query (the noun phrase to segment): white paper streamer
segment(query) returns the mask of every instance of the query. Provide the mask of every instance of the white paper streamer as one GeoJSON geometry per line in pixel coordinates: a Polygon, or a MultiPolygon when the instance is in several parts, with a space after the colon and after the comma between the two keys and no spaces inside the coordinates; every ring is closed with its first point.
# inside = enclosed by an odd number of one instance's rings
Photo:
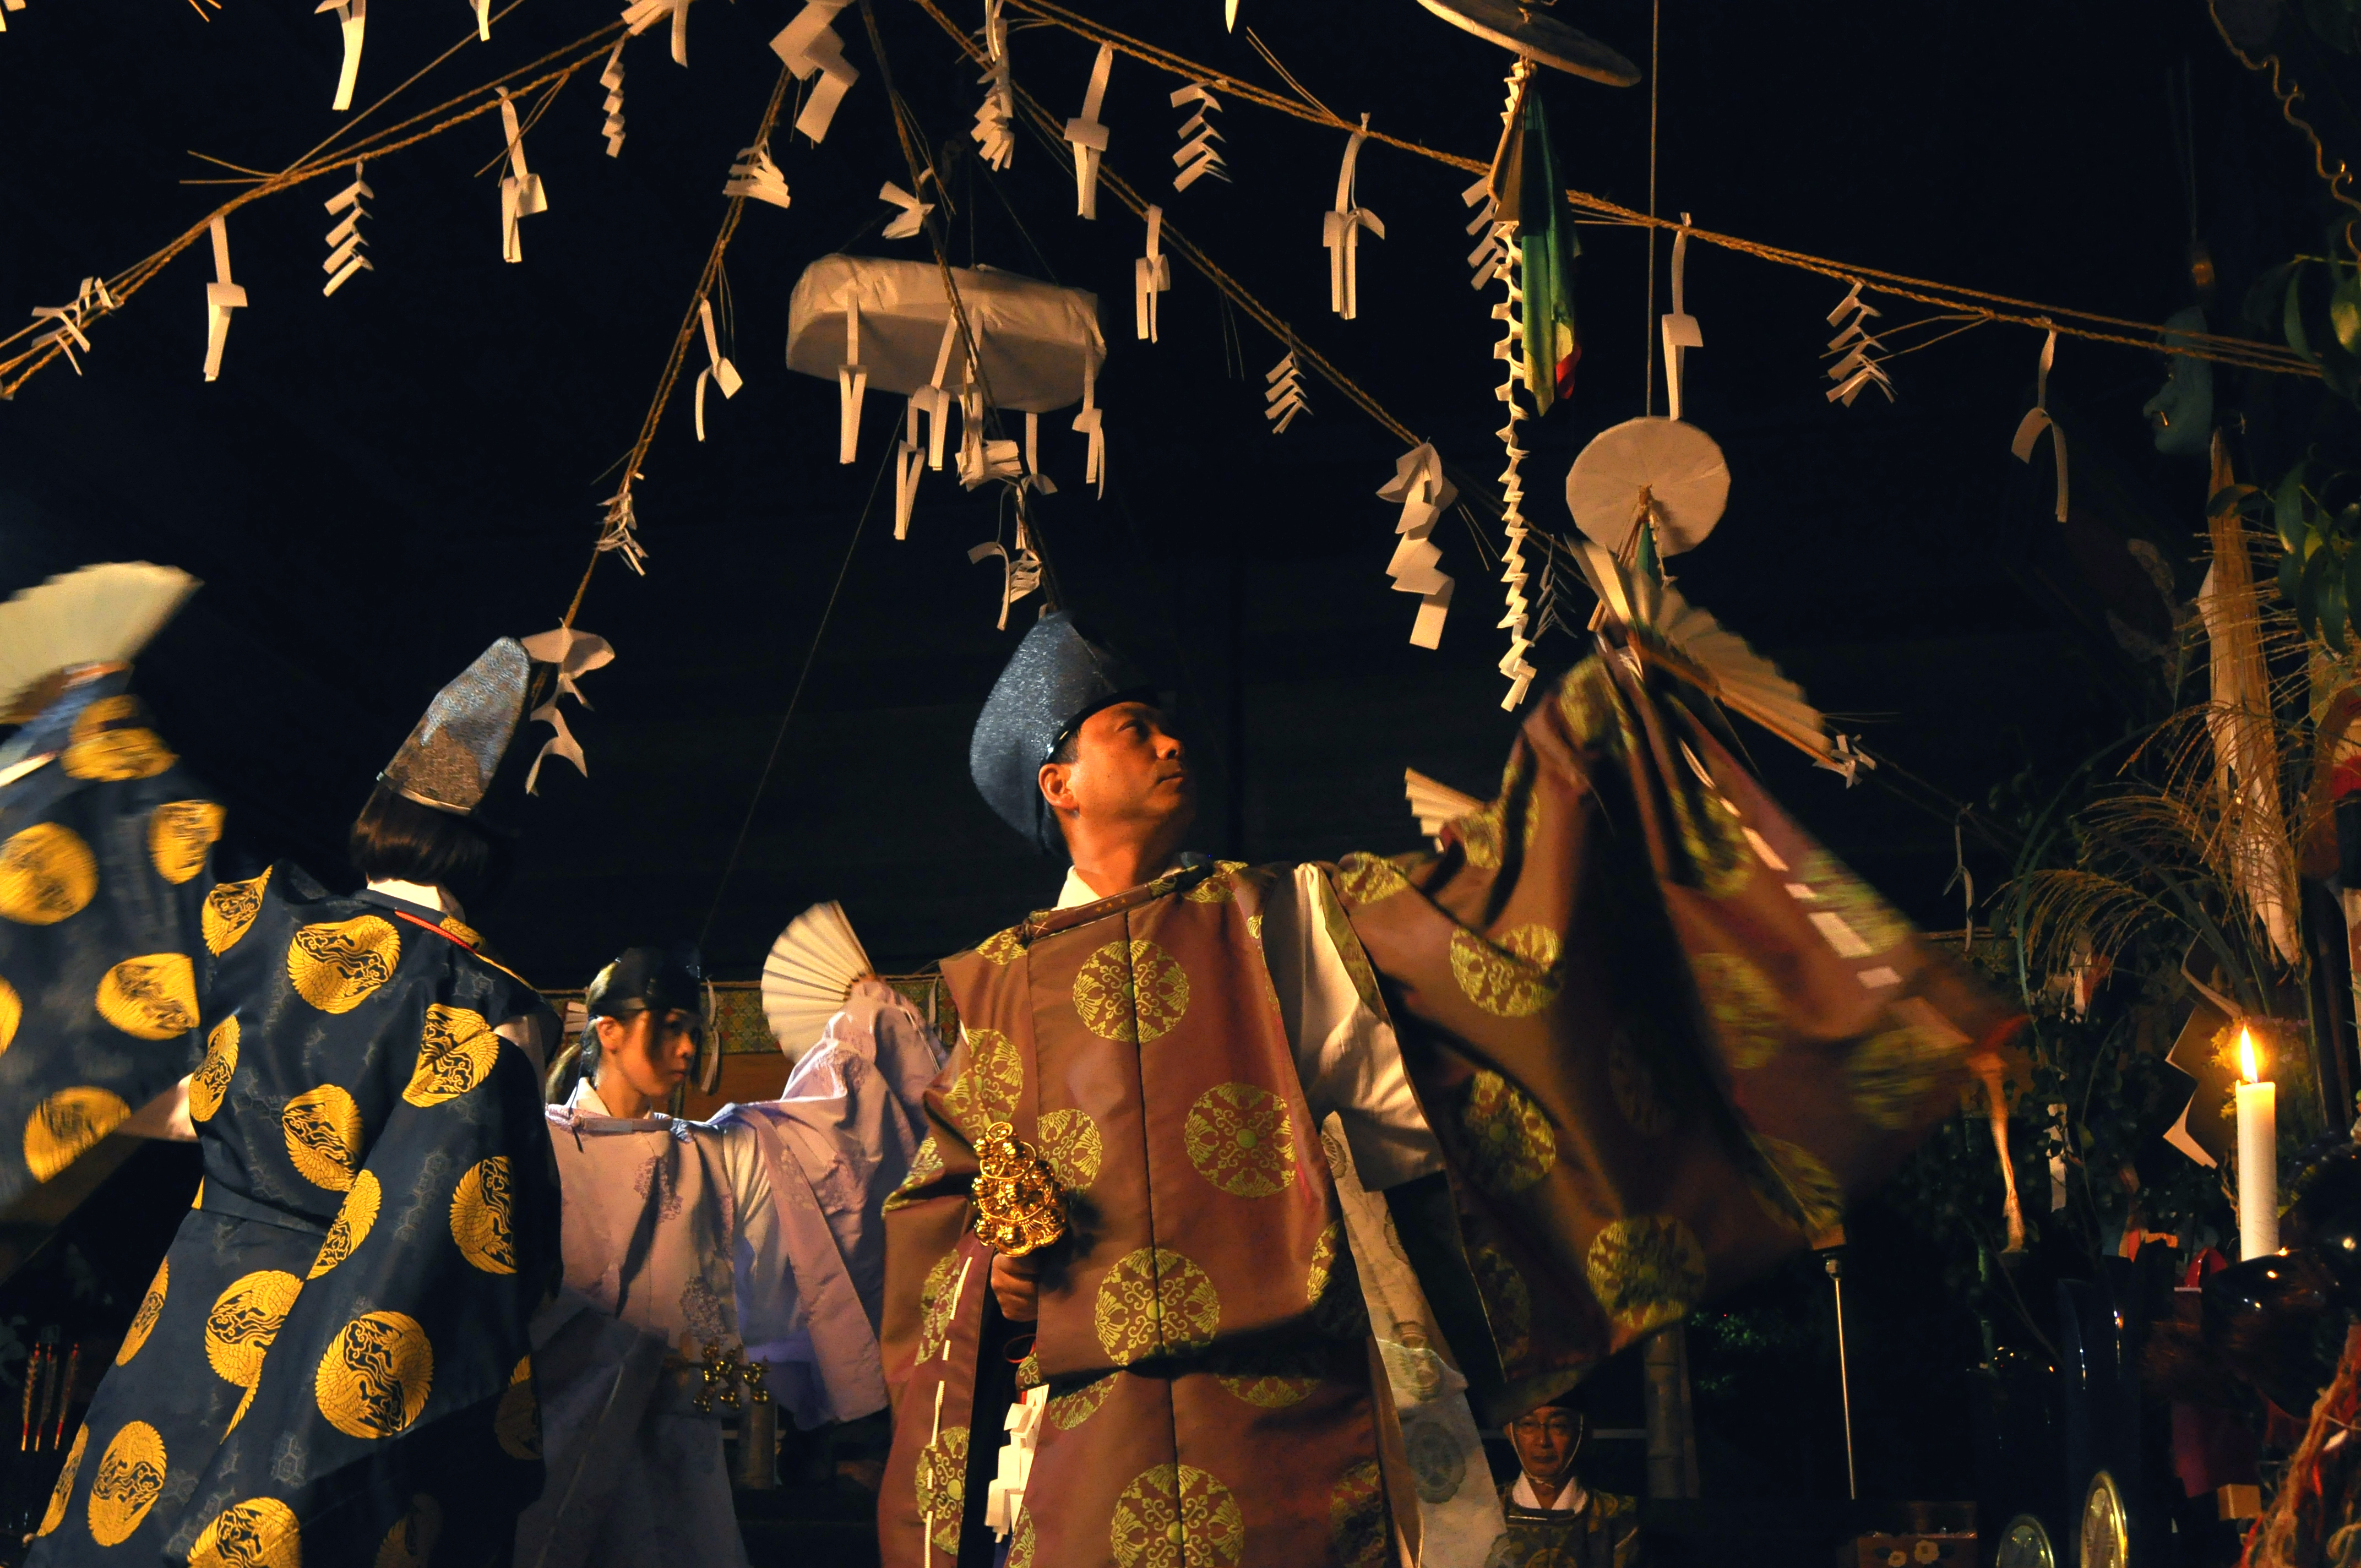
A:
{"type": "Polygon", "coordinates": [[[906,539],[919,478],[923,469],[923,448],[918,428],[922,411],[915,394],[906,401],[905,433],[899,444],[895,460],[896,468],[895,538],[898,541],[906,539]]]}
{"type": "Polygon", "coordinates": [[[1273,434],[1283,433],[1295,417],[1312,412],[1301,388],[1299,369],[1294,352],[1291,348],[1266,376],[1267,389],[1264,414],[1273,434]]]}
{"type": "Polygon", "coordinates": [[[766,140],[754,147],[740,150],[739,160],[731,165],[724,189],[725,196],[759,200],[784,209],[791,206],[791,194],[784,175],[770,155],[766,140]]]}
{"type": "Polygon", "coordinates": [[[233,310],[247,305],[247,291],[233,282],[225,218],[217,215],[210,221],[210,233],[216,270],[216,279],[207,285],[207,348],[203,368],[203,379],[208,382],[217,379],[233,310]]]}
{"type": "Polygon", "coordinates": [[[1004,1540],[1021,1519],[1041,1422],[1049,1392],[1047,1384],[1038,1384],[1024,1391],[1008,1408],[1004,1422],[1008,1436],[997,1453],[994,1478],[989,1483],[985,1522],[994,1532],[995,1540],[1004,1540]]]}
{"type": "Polygon", "coordinates": [[[331,216],[342,212],[344,215],[324,237],[331,250],[321,269],[330,275],[323,289],[324,296],[331,296],[360,270],[375,269],[360,247],[367,242],[357,227],[360,220],[370,215],[361,204],[365,199],[373,199],[374,192],[363,179],[364,163],[357,160],[353,167],[353,182],[323,204],[331,216]]]}
{"type": "MultiPolygon", "coordinates": [[[[1510,643],[1497,668],[1510,683],[1501,708],[1512,712],[1521,702],[1537,672],[1525,657],[1534,640],[1531,607],[1524,589],[1530,575],[1521,547],[1530,531],[1522,514],[1521,461],[1530,454],[1519,444],[1517,424],[1530,416],[1526,391],[1522,311],[1521,253],[1516,219],[1500,215],[1494,203],[1484,209],[1491,214],[1491,254],[1477,256],[1490,264],[1489,277],[1501,280],[1507,296],[1490,308],[1489,315],[1502,323],[1502,336],[1495,344],[1493,356],[1504,364],[1504,379],[1494,394],[1504,405],[1504,423],[1496,433],[1503,444],[1505,465],[1499,477],[1503,493],[1503,522],[1507,543],[1501,562],[1505,612],[1494,629],[1510,630],[1510,643]]],[[[1523,75],[1513,75],[1504,121],[1512,123],[1520,108],[1523,75]]],[[[1549,577],[1544,574],[1543,602],[1546,610],[1549,577]]],[[[1472,206],[1473,192],[1465,195],[1472,206]]]]}
{"type": "Polygon", "coordinates": [[[477,17],[479,41],[489,41],[489,34],[491,0],[472,0],[472,8],[477,17]]]}
{"type": "Polygon", "coordinates": [[[857,82],[861,73],[844,60],[841,42],[829,25],[851,0],[807,0],[803,11],[772,40],[771,47],[798,80],[810,81],[816,72],[821,79],[814,87],[796,122],[796,129],[817,143],[824,140],[838,107],[850,87],[857,82]]]}
{"type": "Polygon", "coordinates": [[[1105,448],[1103,411],[1094,402],[1096,365],[1093,361],[1085,369],[1082,410],[1072,422],[1071,428],[1088,437],[1084,483],[1097,486],[1097,496],[1103,499],[1104,488],[1105,448]]]}
{"type": "Polygon", "coordinates": [[[2053,327],[2048,333],[2038,361],[2036,405],[2025,414],[2012,440],[2011,452],[2018,461],[2029,463],[2039,436],[2047,429],[2052,438],[2056,474],[2054,516],[2062,524],[2069,517],[2068,453],[2064,433],[2047,410],[2047,383],[2053,363],[2059,334],[2053,327]]]}
{"type": "Polygon", "coordinates": [[[531,172],[525,157],[518,115],[507,88],[500,88],[500,109],[511,172],[500,181],[503,261],[520,264],[522,259],[519,225],[522,217],[547,212],[548,203],[541,177],[531,172]]]}
{"type": "Polygon", "coordinates": [[[1671,268],[1671,311],[1661,318],[1661,331],[1664,357],[1669,416],[1675,420],[1682,419],[1684,350],[1702,346],[1702,337],[1697,320],[1685,312],[1685,267],[1691,215],[1684,211],[1681,228],[1676,231],[1673,244],[1671,268]]]}
{"type": "Polygon", "coordinates": [[[868,377],[868,368],[860,363],[860,308],[857,301],[848,302],[846,320],[846,349],[844,364],[840,367],[840,464],[849,465],[855,461],[859,425],[868,377]]]}
{"type": "Polygon", "coordinates": [[[1323,215],[1323,245],[1328,249],[1332,312],[1349,321],[1357,317],[1357,239],[1364,229],[1381,240],[1386,236],[1383,223],[1375,214],[1356,207],[1354,192],[1357,159],[1368,135],[1369,114],[1361,115],[1360,128],[1350,136],[1337,181],[1334,209],[1323,215]]]}
{"type": "Polygon", "coordinates": [[[1441,550],[1430,541],[1433,523],[1456,499],[1455,489],[1444,476],[1439,456],[1431,443],[1423,443],[1398,459],[1396,476],[1377,493],[1380,499],[1403,507],[1396,530],[1400,541],[1386,569],[1395,590],[1420,595],[1421,602],[1409,640],[1414,646],[1437,648],[1452,598],[1454,578],[1438,571],[1441,550]]]}
{"type": "Polygon", "coordinates": [[[622,51],[628,38],[617,39],[598,80],[608,91],[604,103],[604,121],[602,132],[606,138],[608,157],[619,157],[624,140],[622,51]]]}
{"type": "MultiPolygon", "coordinates": [[[[97,316],[118,307],[118,302],[110,294],[103,279],[86,276],[81,282],[75,301],[61,307],[36,307],[31,313],[36,320],[53,320],[59,324],[33,339],[36,349],[57,344],[78,376],[82,373],[73,350],[78,346],[86,352],[91,345],[82,328],[97,316]]],[[[21,8],[22,0],[17,0],[17,8],[21,8]]]]}
{"type": "MultiPolygon", "coordinates": [[[[883,232],[883,238],[893,239],[914,237],[922,232],[925,217],[934,210],[934,203],[923,202],[894,181],[887,181],[879,191],[879,199],[902,209],[887,225],[883,232]]],[[[928,169],[922,171],[919,181],[921,188],[933,175],[933,170],[928,169]]]]}
{"type": "Polygon", "coordinates": [[[1193,103],[1199,106],[1194,114],[1181,125],[1179,133],[1182,145],[1171,157],[1179,170],[1173,181],[1175,192],[1184,192],[1200,178],[1210,175],[1226,182],[1229,179],[1223,159],[1214,144],[1221,137],[1208,117],[1223,107],[1206,85],[1199,83],[1185,86],[1170,94],[1170,105],[1176,108],[1193,103]]]}
{"type": "Polygon", "coordinates": [[[1490,177],[1485,174],[1463,192],[1463,204],[1481,207],[1465,229],[1468,235],[1483,236],[1466,259],[1474,272],[1470,286],[1479,291],[1498,274],[1506,254],[1501,241],[1494,231],[1499,203],[1490,188],[1490,177]]]}
{"type": "Polygon", "coordinates": [[[537,776],[544,760],[554,753],[572,762],[587,778],[587,760],[557,706],[559,696],[570,696],[587,710],[592,708],[577,683],[578,676],[612,663],[616,655],[610,644],[603,638],[565,626],[523,639],[522,643],[530,659],[556,665],[556,684],[547,702],[529,714],[528,721],[548,722],[555,732],[533,760],[525,785],[528,794],[537,794],[537,776]]]}
{"type": "Polygon", "coordinates": [[[1857,738],[1838,734],[1834,738],[1829,755],[1815,760],[1812,766],[1840,774],[1849,789],[1859,782],[1859,773],[1865,770],[1873,770],[1877,765],[1875,760],[1858,751],[1853,743],[1857,738]]]}
{"type": "Polygon", "coordinates": [[[981,31],[987,60],[985,72],[979,80],[988,90],[976,113],[971,137],[979,146],[983,161],[996,171],[1005,170],[1013,159],[1015,106],[1008,42],[1008,28],[1003,14],[1003,0],[985,0],[985,25],[981,31]]]}
{"type": "Polygon", "coordinates": [[[26,0],[0,0],[0,33],[6,32],[5,13],[15,11],[20,11],[26,8],[26,0]]]}
{"type": "Polygon", "coordinates": [[[1018,523],[1016,551],[1012,553],[996,540],[979,544],[969,551],[971,564],[979,563],[988,556],[998,556],[1003,564],[1004,580],[997,628],[1005,630],[1010,607],[1039,587],[1042,573],[1041,563],[1030,548],[1022,521],[1018,523]]]}
{"type": "Polygon", "coordinates": [[[1077,184],[1077,214],[1086,219],[1095,219],[1095,199],[1101,158],[1108,146],[1108,129],[1099,119],[1115,54],[1113,43],[1102,43],[1093,68],[1080,116],[1067,121],[1064,136],[1074,149],[1074,169],[1077,184]]]}
{"type": "Polygon", "coordinates": [[[1150,203],[1146,210],[1146,254],[1135,260],[1135,311],[1137,337],[1145,341],[1159,342],[1159,294],[1170,289],[1170,259],[1160,250],[1160,234],[1163,215],[1160,206],[1150,203]]]}
{"type": "Polygon", "coordinates": [[[709,298],[700,298],[699,312],[705,343],[708,352],[708,366],[699,372],[694,392],[696,438],[701,443],[706,439],[704,415],[705,390],[708,381],[719,386],[725,400],[732,399],[742,384],[742,378],[730,360],[720,351],[709,298]]]}
{"type": "Polygon", "coordinates": [[[348,109],[356,88],[366,24],[367,0],[323,0],[315,8],[314,15],[335,11],[339,22],[343,52],[339,77],[331,109],[341,112],[348,109]]]}
{"type": "Polygon", "coordinates": [[[630,485],[643,476],[635,472],[628,477],[617,494],[601,503],[606,509],[602,521],[602,531],[596,545],[597,552],[619,552],[626,565],[637,574],[644,576],[645,550],[636,537],[636,518],[630,485]]]}
{"type": "MultiPolygon", "coordinates": [[[[950,411],[954,400],[945,382],[950,370],[952,349],[958,339],[957,317],[947,317],[939,343],[938,359],[928,384],[911,395],[912,408],[930,421],[927,448],[928,468],[938,471],[942,470],[950,411]]],[[[913,443],[917,441],[915,420],[911,426],[913,443]]]]}
{"type": "Polygon", "coordinates": [[[1827,400],[1850,406],[1864,388],[1875,387],[1892,402],[1895,397],[1892,385],[1878,361],[1887,350],[1867,329],[1865,322],[1883,313],[1860,298],[1863,283],[1856,280],[1846,296],[1826,319],[1830,325],[1846,323],[1826,348],[1825,355],[1842,356],[1826,374],[1836,385],[1826,395],[1827,400]]]}
{"type": "Polygon", "coordinates": [[[1040,469],[1038,454],[1038,413],[1027,410],[1026,417],[1025,458],[1026,483],[1041,495],[1057,494],[1058,486],[1040,469]]]}
{"type": "Polygon", "coordinates": [[[627,37],[639,37],[659,19],[669,16],[671,23],[671,54],[676,64],[686,67],[688,63],[686,52],[686,20],[690,0],[636,0],[620,14],[627,26],[627,37]]]}

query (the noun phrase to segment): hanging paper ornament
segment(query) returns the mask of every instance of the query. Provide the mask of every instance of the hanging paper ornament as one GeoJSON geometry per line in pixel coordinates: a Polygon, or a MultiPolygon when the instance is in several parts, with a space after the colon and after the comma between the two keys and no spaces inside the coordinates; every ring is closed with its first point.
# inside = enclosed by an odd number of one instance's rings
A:
{"type": "Polygon", "coordinates": [[[207,348],[203,368],[203,379],[210,383],[217,378],[233,310],[247,305],[247,291],[233,282],[225,218],[218,214],[211,219],[209,226],[217,278],[207,285],[207,348]]]}
{"type": "Polygon", "coordinates": [[[1686,349],[1702,346],[1701,332],[1695,318],[1685,313],[1685,262],[1689,233],[1690,214],[1683,213],[1681,228],[1675,232],[1671,258],[1671,311],[1661,318],[1661,333],[1664,357],[1669,416],[1676,422],[1682,418],[1684,355],[1686,349]]]}
{"type": "Polygon", "coordinates": [[[829,25],[851,0],[807,0],[801,13],[771,41],[771,47],[798,81],[811,81],[816,74],[819,77],[796,119],[795,128],[817,143],[824,140],[839,104],[861,73],[844,60],[841,40],[829,25]]]}
{"type": "Polygon", "coordinates": [[[1439,456],[1431,443],[1423,443],[1399,458],[1395,477],[1378,492],[1378,499],[1403,508],[1395,531],[1400,539],[1386,569],[1395,590],[1420,595],[1421,602],[1409,640],[1414,646],[1437,648],[1451,600],[1455,579],[1438,570],[1441,551],[1431,541],[1432,527],[1456,498],[1455,489],[1444,476],[1439,456]]]}
{"type": "Polygon", "coordinates": [[[1179,169],[1173,182],[1176,192],[1184,192],[1200,178],[1208,175],[1227,182],[1229,178],[1215,142],[1220,139],[1208,116],[1223,107],[1206,85],[1196,82],[1171,93],[1170,102],[1175,109],[1192,103],[1199,106],[1179,130],[1182,145],[1173,155],[1173,161],[1179,169]]]}
{"type": "Polygon", "coordinates": [[[570,696],[587,710],[592,708],[577,683],[579,676],[613,663],[616,652],[604,638],[565,626],[523,639],[522,646],[531,659],[556,666],[555,685],[547,701],[529,714],[527,722],[547,722],[555,732],[535,757],[524,784],[528,794],[537,794],[537,780],[542,762],[554,753],[569,762],[587,778],[587,759],[558,707],[559,696],[570,696]]]}
{"type": "Polygon", "coordinates": [[[1569,471],[1565,489],[1568,509],[1583,533],[1624,562],[1637,557],[1642,547],[1642,526],[1646,525],[1645,547],[1659,560],[1690,551],[1710,534],[1726,510],[1730,477],[1720,448],[1707,433],[1685,422],[1652,416],[1627,421],[1598,434],[1581,451],[1569,471]]]}
{"type": "Polygon", "coordinates": [[[352,183],[323,204],[329,214],[345,214],[324,237],[331,251],[321,269],[330,275],[323,289],[324,296],[331,296],[360,270],[375,269],[360,247],[366,243],[357,225],[360,220],[369,215],[360,203],[375,194],[363,179],[363,161],[355,161],[352,183]]]}
{"type": "Polygon", "coordinates": [[[2029,463],[2040,435],[2046,430],[2051,434],[2055,465],[2055,520],[2063,524],[2069,518],[2068,455],[2065,433],[2047,409],[2047,383],[2054,359],[2059,333],[2049,328],[2037,364],[2036,403],[2022,419],[2012,441],[2011,452],[2020,462],[2029,463]]]}
{"type": "Polygon", "coordinates": [[[754,147],[741,149],[724,186],[724,196],[759,200],[785,210],[791,205],[791,195],[783,173],[770,155],[766,140],[754,147]]]}
{"type": "Polygon", "coordinates": [[[844,313],[845,346],[844,357],[837,371],[840,389],[840,465],[849,465],[855,461],[859,425],[869,374],[867,367],[861,362],[861,308],[858,300],[848,302],[844,313]]]}
{"type": "MultiPolygon", "coordinates": [[[[879,199],[902,209],[884,228],[883,238],[893,239],[913,237],[922,233],[925,217],[934,210],[934,203],[920,202],[917,196],[904,190],[896,183],[889,181],[884,184],[879,193],[879,199]]],[[[933,170],[922,170],[919,182],[922,189],[927,181],[933,177],[933,170]]]]}
{"type": "Polygon", "coordinates": [[[522,132],[515,106],[506,87],[498,91],[511,172],[500,181],[503,261],[520,264],[522,259],[519,225],[522,216],[546,213],[548,204],[541,176],[530,172],[522,141],[522,132]]]}
{"type": "Polygon", "coordinates": [[[923,470],[923,446],[919,428],[921,411],[917,398],[914,394],[906,404],[905,432],[895,455],[895,538],[898,541],[906,539],[919,478],[923,470]]]}
{"type": "Polygon", "coordinates": [[[1274,434],[1283,433],[1296,416],[1312,412],[1302,390],[1295,353],[1292,347],[1266,376],[1267,388],[1264,415],[1274,434]]]}
{"type": "Polygon", "coordinates": [[[1883,313],[1860,298],[1863,283],[1856,280],[1846,296],[1826,319],[1830,326],[1845,323],[1823,352],[1829,356],[1841,356],[1826,375],[1837,384],[1826,395],[1828,400],[1850,407],[1864,388],[1874,387],[1893,402],[1895,391],[1878,360],[1886,353],[1885,346],[1868,331],[1865,322],[1883,313]]]}
{"type": "Polygon", "coordinates": [[[639,37],[659,19],[670,16],[671,52],[675,63],[684,67],[687,66],[686,43],[686,20],[690,0],[635,0],[620,14],[627,28],[626,37],[639,37]]]}
{"type": "Polygon", "coordinates": [[[1107,127],[1099,121],[1115,52],[1113,43],[1102,43],[1093,63],[1080,116],[1066,122],[1065,137],[1073,148],[1079,217],[1094,220],[1099,163],[1109,144],[1107,127]]]}
{"type": "Polygon", "coordinates": [[[73,350],[78,346],[86,352],[91,345],[82,328],[97,315],[119,307],[118,302],[110,293],[104,280],[87,276],[81,281],[76,299],[63,307],[36,307],[31,313],[36,321],[53,320],[59,324],[32,340],[36,349],[57,344],[77,376],[82,373],[73,350]]]}
{"type": "Polygon", "coordinates": [[[995,540],[972,547],[969,553],[971,563],[978,563],[989,556],[998,556],[1003,563],[1004,581],[996,629],[1005,630],[1010,607],[1039,587],[1042,576],[1041,562],[1029,546],[1022,521],[1018,525],[1016,548],[1013,553],[995,540]]]}
{"type": "Polygon", "coordinates": [[[609,55],[598,81],[608,90],[604,104],[604,121],[602,132],[606,138],[608,157],[618,157],[624,141],[622,52],[628,37],[618,39],[609,55]]]}
{"type": "Polygon", "coordinates": [[[1146,254],[1135,261],[1135,300],[1136,334],[1140,340],[1158,341],[1158,302],[1159,294],[1170,289],[1170,259],[1160,251],[1160,235],[1163,214],[1159,205],[1148,204],[1146,214],[1146,254]]]}
{"type": "Polygon", "coordinates": [[[342,61],[338,82],[332,104],[332,110],[342,112],[348,109],[356,88],[366,24],[367,0],[323,0],[315,8],[315,15],[335,11],[339,20],[342,47],[342,61]]]}
{"type": "Polygon", "coordinates": [[[1094,362],[1086,370],[1083,382],[1082,409],[1073,421],[1071,428],[1087,437],[1084,483],[1095,486],[1098,499],[1104,499],[1106,445],[1104,425],[1104,411],[1094,402],[1096,366],[1094,362]]]}
{"type": "Polygon", "coordinates": [[[1328,251],[1332,312],[1347,320],[1357,316],[1357,238],[1364,229],[1381,240],[1386,235],[1381,219],[1354,204],[1356,160],[1367,137],[1369,114],[1361,115],[1360,128],[1350,136],[1336,185],[1334,209],[1323,215],[1323,244],[1328,251]]]}
{"type": "Polygon", "coordinates": [[[1542,95],[1526,85],[1531,66],[1521,59],[1512,70],[1510,121],[1489,180],[1498,205],[1495,235],[1517,250],[1517,288],[1521,291],[1522,385],[1533,402],[1532,418],[1544,416],[1558,399],[1571,395],[1581,349],[1574,301],[1575,266],[1582,249],[1554,154],[1542,95]]]}
{"type": "MultiPolygon", "coordinates": [[[[1855,748],[1856,738],[1839,733],[1834,736],[1827,754],[1815,759],[1813,766],[1837,773],[1843,778],[1846,788],[1853,787],[1860,780],[1859,774],[1865,770],[1875,770],[1876,761],[1855,748]]],[[[1969,897],[1972,907],[1972,881],[1969,884],[1969,897]]]]}
{"type": "Polygon", "coordinates": [[[617,493],[600,504],[605,508],[600,535],[595,546],[598,553],[619,553],[627,566],[643,576],[646,553],[636,536],[636,519],[631,485],[643,476],[635,471],[629,475],[617,493]]]}
{"type": "Polygon", "coordinates": [[[1038,453],[1038,413],[1028,411],[1026,415],[1025,460],[1026,482],[1031,488],[1043,495],[1056,494],[1058,487],[1040,468],[1038,453]]]}
{"type": "Polygon", "coordinates": [[[0,33],[5,33],[6,29],[5,15],[9,12],[20,11],[26,8],[26,0],[0,0],[0,33]]]}
{"type": "Polygon", "coordinates": [[[491,0],[469,0],[477,19],[479,41],[489,41],[489,34],[491,0]]]}
{"type": "Polygon", "coordinates": [[[1488,173],[1463,192],[1463,204],[1480,208],[1466,228],[1467,235],[1482,236],[1466,259],[1473,271],[1471,287],[1480,290],[1497,275],[1507,255],[1501,240],[1494,231],[1499,202],[1493,194],[1488,173]]]}
{"type": "Polygon", "coordinates": [[[704,402],[706,387],[709,381],[719,386],[725,400],[733,399],[743,380],[730,362],[720,351],[709,298],[700,298],[699,312],[705,343],[708,352],[708,366],[698,373],[694,393],[695,428],[697,441],[705,441],[704,402]]]}
{"type": "Polygon", "coordinates": [[[979,80],[988,90],[976,113],[971,137],[978,144],[983,163],[996,171],[1005,170],[1013,158],[1015,107],[1007,26],[1003,14],[1003,0],[985,0],[985,26],[981,31],[986,56],[985,72],[979,80]]]}

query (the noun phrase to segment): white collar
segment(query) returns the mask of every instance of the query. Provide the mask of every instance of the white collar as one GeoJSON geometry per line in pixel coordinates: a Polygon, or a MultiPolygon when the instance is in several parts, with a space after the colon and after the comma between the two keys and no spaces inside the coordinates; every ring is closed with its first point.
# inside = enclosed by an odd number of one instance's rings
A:
{"type": "Polygon", "coordinates": [[[1511,1490],[1510,1501],[1513,1506],[1534,1511],[1556,1511],[1579,1512],[1587,1502],[1587,1493],[1571,1475],[1545,1510],[1539,1501],[1528,1476],[1521,1474],[1511,1490]]]}
{"type": "Polygon", "coordinates": [[[434,909],[465,922],[465,912],[458,901],[446,890],[438,885],[422,884],[396,879],[370,880],[367,885],[368,890],[430,909],[434,909]]]}
{"type": "Polygon", "coordinates": [[[566,1109],[579,1115],[613,1118],[611,1113],[597,1091],[591,1080],[585,1076],[577,1084],[566,1104],[566,1109]]]}
{"type": "MultiPolygon", "coordinates": [[[[1094,903],[1114,895],[1094,891],[1081,876],[1071,864],[1055,907],[1058,911],[1094,903]]],[[[1203,857],[1183,852],[1168,864],[1159,875],[1165,875],[1194,863],[1202,863],[1203,857]]]]}

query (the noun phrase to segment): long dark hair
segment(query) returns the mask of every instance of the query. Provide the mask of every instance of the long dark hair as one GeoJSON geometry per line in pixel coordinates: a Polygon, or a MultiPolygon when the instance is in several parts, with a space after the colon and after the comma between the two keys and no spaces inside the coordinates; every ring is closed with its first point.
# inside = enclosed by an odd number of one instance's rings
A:
{"type": "Polygon", "coordinates": [[[368,880],[395,880],[442,886],[470,908],[497,891],[508,870],[507,848],[478,829],[467,818],[412,802],[380,779],[353,825],[348,842],[348,855],[355,868],[368,880]]]}

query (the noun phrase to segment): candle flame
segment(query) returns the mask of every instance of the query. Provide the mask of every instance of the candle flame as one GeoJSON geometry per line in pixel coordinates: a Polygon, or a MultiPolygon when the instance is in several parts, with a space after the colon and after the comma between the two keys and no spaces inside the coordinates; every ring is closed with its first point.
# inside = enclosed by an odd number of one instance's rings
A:
{"type": "Polygon", "coordinates": [[[2259,1073],[2255,1047],[2249,1030],[2242,1024],[2239,1040],[2240,1059],[2242,1077],[2248,1083],[2259,1082],[2259,1073]]]}

